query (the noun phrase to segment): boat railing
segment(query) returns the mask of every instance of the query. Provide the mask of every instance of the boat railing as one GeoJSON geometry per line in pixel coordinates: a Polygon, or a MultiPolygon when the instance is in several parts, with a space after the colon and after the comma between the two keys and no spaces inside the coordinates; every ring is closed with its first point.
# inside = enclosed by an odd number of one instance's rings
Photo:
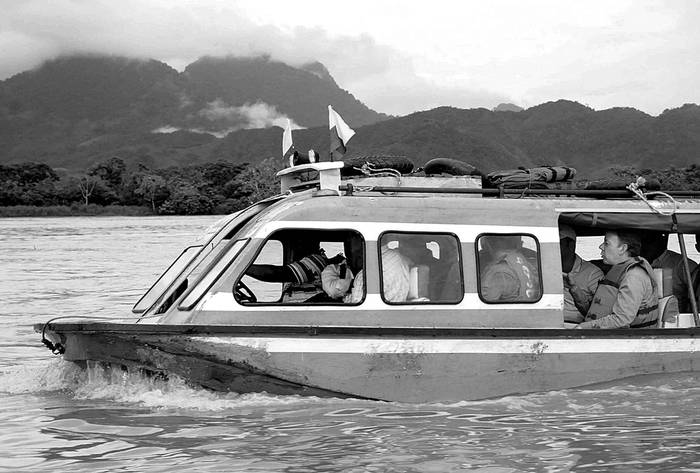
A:
{"type": "MultiPolygon", "coordinates": [[[[531,197],[554,196],[599,198],[627,198],[632,199],[636,198],[634,193],[628,190],[621,190],[557,189],[528,189],[488,188],[440,187],[418,187],[396,186],[356,186],[351,183],[339,185],[339,190],[345,192],[348,196],[360,192],[397,193],[423,193],[446,194],[472,194],[493,197],[531,197]]],[[[684,190],[663,191],[669,195],[675,197],[700,198],[700,191],[684,190]]]]}

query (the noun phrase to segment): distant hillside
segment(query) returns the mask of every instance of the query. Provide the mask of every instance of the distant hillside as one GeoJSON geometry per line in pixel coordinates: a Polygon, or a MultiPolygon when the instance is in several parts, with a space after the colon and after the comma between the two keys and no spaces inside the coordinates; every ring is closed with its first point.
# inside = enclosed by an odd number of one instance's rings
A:
{"type": "Polygon", "coordinates": [[[205,142],[239,129],[268,127],[285,122],[288,117],[299,127],[319,126],[327,124],[327,105],[331,104],[349,121],[359,124],[368,124],[389,118],[370,109],[338,86],[322,64],[316,62],[297,69],[265,58],[248,59],[232,58],[203,58],[190,65],[182,74],[161,62],[99,56],[74,56],[50,61],[35,70],[24,72],[0,82],[0,163],[39,161],[58,167],[82,168],[118,153],[125,153],[128,160],[161,165],[209,159],[208,150],[201,149],[205,142]],[[197,146],[197,152],[182,151],[197,146]],[[155,130],[174,133],[151,133],[155,130]]]}
{"type": "MultiPolygon", "coordinates": [[[[469,162],[485,172],[518,166],[565,165],[576,167],[582,177],[597,177],[605,174],[607,168],[614,166],[632,166],[640,168],[656,168],[681,167],[700,163],[700,106],[686,105],[679,109],[670,110],[655,118],[633,109],[615,109],[596,111],[575,102],[559,101],[544,104],[516,113],[491,112],[485,109],[462,109],[443,107],[356,128],[357,133],[348,145],[348,156],[372,154],[406,155],[419,166],[436,157],[448,157],[469,162]]],[[[236,162],[255,161],[279,154],[282,130],[277,127],[266,130],[243,130],[231,133],[211,148],[211,158],[220,157],[236,162]]],[[[324,155],[328,153],[328,132],[326,126],[293,132],[295,144],[299,150],[315,149],[324,155]]]]}
{"type": "Polygon", "coordinates": [[[444,107],[400,117],[390,117],[371,110],[337,85],[322,63],[313,63],[297,68],[263,58],[203,58],[190,65],[181,73],[158,61],[144,61],[113,57],[82,56],[59,59],[0,82],[0,164],[30,161],[43,162],[55,168],[81,170],[112,157],[118,157],[131,166],[141,163],[153,169],[226,160],[233,163],[256,162],[281,153],[281,128],[288,118],[302,128],[294,131],[295,146],[302,151],[311,148],[328,155],[327,105],[331,103],[357,133],[349,144],[349,155],[386,154],[410,156],[419,166],[434,157],[450,157],[469,162],[485,172],[497,169],[548,164],[566,164],[576,167],[582,177],[597,177],[612,165],[645,168],[683,167],[700,162],[700,106],[688,104],[653,117],[629,107],[597,111],[575,102],[560,100],[519,111],[511,104],[503,104],[494,110],[444,107]]]}
{"type": "Polygon", "coordinates": [[[469,162],[486,172],[502,168],[551,164],[565,164],[576,167],[582,175],[593,177],[604,173],[607,168],[615,165],[648,168],[680,167],[700,163],[700,107],[692,104],[666,111],[656,118],[630,108],[618,108],[596,111],[575,102],[561,100],[544,104],[516,113],[491,112],[485,109],[460,109],[443,107],[390,120],[360,129],[351,143],[351,152],[359,154],[371,152],[408,155],[421,164],[434,157],[449,157],[469,162]]]}

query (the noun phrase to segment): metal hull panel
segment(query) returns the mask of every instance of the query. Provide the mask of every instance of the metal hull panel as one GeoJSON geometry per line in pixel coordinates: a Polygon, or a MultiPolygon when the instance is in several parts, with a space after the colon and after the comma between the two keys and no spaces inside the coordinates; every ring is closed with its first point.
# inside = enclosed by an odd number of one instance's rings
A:
{"type": "Polygon", "coordinates": [[[227,391],[350,397],[410,402],[450,402],[577,387],[639,375],[694,371],[700,370],[700,346],[694,336],[682,338],[649,337],[645,338],[508,338],[504,339],[472,338],[428,338],[319,336],[240,336],[228,334],[206,335],[66,332],[61,334],[66,346],[65,359],[73,361],[99,361],[157,372],[171,373],[211,389],[227,391]]]}

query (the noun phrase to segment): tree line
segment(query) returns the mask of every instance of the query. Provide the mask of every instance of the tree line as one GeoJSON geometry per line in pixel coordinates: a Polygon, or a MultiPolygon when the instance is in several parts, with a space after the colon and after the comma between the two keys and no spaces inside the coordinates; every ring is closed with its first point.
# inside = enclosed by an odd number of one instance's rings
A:
{"type": "Polygon", "coordinates": [[[279,192],[279,184],[274,174],[283,167],[280,159],[270,158],[254,164],[234,164],[223,161],[198,165],[152,169],[140,164],[133,170],[128,170],[124,161],[118,157],[113,157],[90,166],[84,173],[60,172],[43,163],[30,162],[0,166],[0,207],[19,206],[41,207],[66,206],[76,210],[90,206],[138,206],[148,208],[150,213],[188,215],[229,213],[242,209],[259,200],[279,192]]]}
{"type": "MultiPolygon", "coordinates": [[[[67,209],[60,214],[81,213],[81,209],[114,208],[120,213],[118,206],[141,207],[140,213],[190,215],[231,213],[279,192],[279,183],[275,175],[285,165],[280,158],[270,158],[254,164],[234,164],[222,161],[197,165],[151,169],[141,164],[129,171],[124,161],[118,157],[113,157],[90,166],[84,173],[69,173],[54,169],[45,164],[30,162],[0,166],[0,207],[9,208],[23,206],[36,209],[57,206],[67,209]]],[[[673,167],[661,170],[614,167],[607,173],[611,182],[633,182],[638,175],[659,181],[663,190],[700,190],[700,166],[692,165],[684,168],[673,167]]],[[[576,183],[578,187],[584,187],[587,181],[583,179],[576,183]]],[[[47,213],[34,212],[27,214],[42,215],[47,213]]]]}

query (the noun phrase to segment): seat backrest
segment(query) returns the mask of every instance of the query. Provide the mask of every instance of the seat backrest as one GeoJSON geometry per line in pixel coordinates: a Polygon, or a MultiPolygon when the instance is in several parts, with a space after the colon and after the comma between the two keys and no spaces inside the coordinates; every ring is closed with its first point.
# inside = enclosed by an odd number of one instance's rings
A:
{"type": "Polygon", "coordinates": [[[418,265],[410,268],[409,277],[409,291],[407,299],[410,300],[418,300],[416,299],[429,300],[430,267],[426,265],[418,265]]]}
{"type": "Polygon", "coordinates": [[[661,328],[668,327],[677,327],[679,322],[679,308],[678,301],[675,295],[671,295],[659,298],[658,307],[659,305],[659,315],[657,327],[661,328]]]}

